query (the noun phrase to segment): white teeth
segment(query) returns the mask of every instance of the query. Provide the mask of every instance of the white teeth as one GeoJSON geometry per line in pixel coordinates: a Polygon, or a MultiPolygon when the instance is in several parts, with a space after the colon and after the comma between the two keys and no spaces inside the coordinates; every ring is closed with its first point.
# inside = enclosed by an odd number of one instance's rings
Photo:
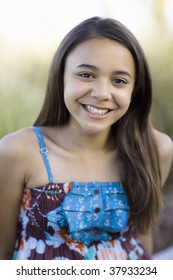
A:
{"type": "Polygon", "coordinates": [[[107,109],[99,109],[89,105],[85,105],[85,108],[91,113],[97,115],[103,115],[107,114],[109,110],[107,109]]]}

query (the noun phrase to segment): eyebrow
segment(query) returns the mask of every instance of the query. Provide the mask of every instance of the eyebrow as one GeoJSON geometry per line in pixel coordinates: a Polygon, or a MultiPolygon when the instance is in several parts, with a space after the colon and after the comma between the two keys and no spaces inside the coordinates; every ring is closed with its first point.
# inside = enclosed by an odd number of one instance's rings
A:
{"type": "Polygon", "coordinates": [[[95,70],[99,70],[98,69],[96,66],[88,64],[81,64],[76,67],[83,68],[87,68],[95,70]]]}
{"type": "Polygon", "coordinates": [[[124,75],[129,77],[132,78],[131,74],[127,71],[121,70],[116,70],[118,71],[114,71],[113,74],[120,75],[124,75]]]}
{"type": "MultiPolygon", "coordinates": [[[[118,71],[114,71],[113,74],[120,75],[124,75],[129,77],[132,78],[131,74],[127,71],[123,70],[116,70],[118,71]]],[[[81,64],[76,67],[81,68],[86,68],[94,70],[98,70],[98,68],[96,66],[88,64],[81,64]]]]}

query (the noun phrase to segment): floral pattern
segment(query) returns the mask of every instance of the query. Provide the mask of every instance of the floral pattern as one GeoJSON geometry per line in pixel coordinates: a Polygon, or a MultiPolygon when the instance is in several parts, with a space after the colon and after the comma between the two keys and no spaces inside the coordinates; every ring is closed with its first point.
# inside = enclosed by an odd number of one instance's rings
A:
{"type": "Polygon", "coordinates": [[[39,187],[31,189],[25,188],[22,201],[18,224],[18,230],[13,259],[23,260],[27,259],[48,260],[101,260],[105,259],[109,260],[118,259],[151,259],[134,235],[132,226],[128,226],[129,216],[129,209],[127,199],[120,183],[94,182],[82,183],[74,182],[72,183],[52,183],[39,187]]]}

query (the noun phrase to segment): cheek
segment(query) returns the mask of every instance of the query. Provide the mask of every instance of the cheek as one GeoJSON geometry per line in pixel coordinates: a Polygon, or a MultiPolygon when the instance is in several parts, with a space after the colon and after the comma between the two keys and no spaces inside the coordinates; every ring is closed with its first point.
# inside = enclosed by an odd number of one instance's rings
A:
{"type": "Polygon", "coordinates": [[[68,81],[68,82],[64,84],[64,99],[65,103],[68,102],[70,102],[74,100],[76,95],[76,87],[73,82],[68,81]]]}
{"type": "Polygon", "coordinates": [[[118,104],[120,108],[125,108],[129,107],[129,106],[131,102],[131,96],[132,96],[131,92],[127,92],[129,93],[121,93],[121,94],[117,96],[115,100],[116,100],[117,106],[118,104]]]}
{"type": "Polygon", "coordinates": [[[81,97],[81,92],[82,92],[80,87],[77,84],[73,83],[69,84],[71,83],[64,85],[64,101],[66,106],[69,111],[76,109],[77,104],[81,97]]]}
{"type": "Polygon", "coordinates": [[[64,85],[64,100],[78,101],[85,96],[87,92],[89,92],[90,88],[85,85],[85,86],[79,83],[75,83],[73,80],[72,82],[64,85]]]}

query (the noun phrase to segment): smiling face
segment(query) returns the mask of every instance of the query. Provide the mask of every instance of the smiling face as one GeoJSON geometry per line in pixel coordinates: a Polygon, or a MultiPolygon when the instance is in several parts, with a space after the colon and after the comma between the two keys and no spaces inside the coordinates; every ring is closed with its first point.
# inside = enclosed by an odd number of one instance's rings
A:
{"type": "Polygon", "coordinates": [[[135,80],[135,67],[133,58],[129,50],[114,40],[106,39],[92,39],[78,45],[69,55],[66,60],[64,76],[64,100],[67,108],[70,114],[70,123],[85,131],[86,133],[91,134],[99,133],[104,131],[109,132],[112,125],[120,119],[125,114],[129,107],[134,86],[135,80]]]}

